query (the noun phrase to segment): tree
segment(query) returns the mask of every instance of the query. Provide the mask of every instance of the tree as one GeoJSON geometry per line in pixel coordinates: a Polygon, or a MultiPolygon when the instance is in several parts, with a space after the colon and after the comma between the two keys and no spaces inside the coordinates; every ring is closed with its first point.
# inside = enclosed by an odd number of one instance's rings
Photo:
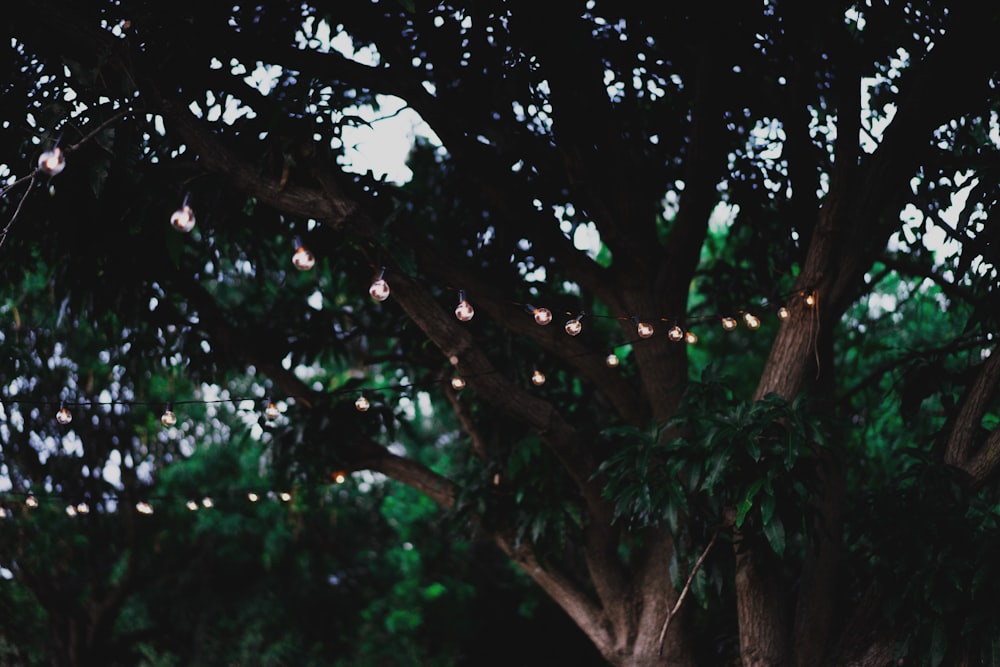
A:
{"type": "MultiPolygon", "coordinates": [[[[996,66],[985,50],[999,18],[990,6],[915,2],[787,6],[781,3],[625,8],[595,1],[540,10],[523,2],[435,3],[359,2],[335,9],[277,2],[255,7],[181,1],[167,11],[145,4],[31,2],[9,28],[2,145],[6,162],[4,284],[51,294],[51,314],[8,289],[3,313],[11,321],[30,306],[36,319],[19,325],[76,358],[71,330],[92,330],[123,384],[147,386],[156,373],[178,378],[177,389],[228,385],[251,370],[259,388],[285,403],[287,423],[270,430],[268,462],[278,479],[319,480],[334,470],[373,471],[412,487],[490,540],[563,609],[611,665],[803,665],[968,664],[987,659],[1000,635],[994,615],[976,605],[996,592],[997,454],[996,245],[986,222],[997,198],[996,66]],[[352,163],[351,130],[365,125],[362,108],[384,109],[400,99],[432,129],[409,156],[413,179],[401,185],[352,163]],[[166,223],[182,202],[196,212],[196,225],[186,236],[166,223]],[[52,176],[35,160],[56,145],[67,166],[52,176]],[[295,271],[286,256],[301,245],[318,261],[310,271],[295,271]],[[388,300],[371,300],[368,284],[378,276],[390,285],[388,300]],[[452,310],[467,297],[476,316],[461,322],[452,310]],[[420,455],[436,447],[453,453],[443,460],[420,455]],[[374,409],[353,409],[361,391],[374,409]]],[[[102,367],[89,386],[79,365],[69,364],[60,398],[89,406],[116,374],[102,367]]],[[[33,386],[25,362],[6,369],[6,401],[52,400],[59,388],[33,386]]],[[[15,458],[5,434],[5,463],[18,484],[40,484],[52,473],[15,458]]]]}

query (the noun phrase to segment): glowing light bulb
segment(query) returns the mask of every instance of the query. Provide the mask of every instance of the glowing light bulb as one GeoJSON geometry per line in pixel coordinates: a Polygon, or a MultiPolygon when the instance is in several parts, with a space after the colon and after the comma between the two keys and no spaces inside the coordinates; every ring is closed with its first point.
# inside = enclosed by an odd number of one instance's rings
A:
{"type": "Polygon", "coordinates": [[[691,344],[696,344],[698,341],[698,336],[694,332],[688,331],[685,334],[685,339],[686,343],[691,344]]]}
{"type": "Polygon", "coordinates": [[[783,320],[788,318],[790,314],[788,308],[783,306],[778,309],[777,314],[779,318],[783,320]]]}
{"type": "Polygon", "coordinates": [[[291,497],[291,494],[287,492],[280,492],[279,497],[282,502],[286,502],[290,501],[291,497]]]}
{"type": "Polygon", "coordinates": [[[186,503],[186,508],[191,511],[196,511],[198,508],[198,504],[193,500],[188,500],[186,503]]]}
{"type": "Polygon", "coordinates": [[[466,382],[462,377],[456,376],[451,379],[451,385],[453,389],[458,390],[462,389],[466,386],[466,382]]]}
{"type": "Polygon", "coordinates": [[[175,425],[177,421],[176,415],[172,410],[169,403],[160,418],[161,424],[165,427],[171,427],[175,425]]]}
{"type": "Polygon", "coordinates": [[[279,409],[273,401],[269,401],[264,413],[266,418],[269,420],[274,420],[278,418],[280,414],[279,409]]]}
{"type": "Polygon", "coordinates": [[[551,323],[553,319],[552,311],[544,307],[536,308],[529,307],[537,324],[542,325],[547,325],[551,323]]]}
{"type": "Polygon", "coordinates": [[[306,271],[311,269],[315,266],[316,260],[313,254],[301,244],[300,240],[296,238],[294,243],[296,248],[292,258],[293,265],[301,271],[306,271]]]}
{"type": "Polygon", "coordinates": [[[65,509],[66,514],[71,517],[75,517],[77,514],[76,508],[72,505],[68,505],[65,509]]]}
{"type": "Polygon", "coordinates": [[[619,367],[620,361],[619,357],[615,353],[611,353],[606,356],[605,361],[606,365],[611,368],[619,367]]]}
{"type": "Polygon", "coordinates": [[[669,329],[668,333],[668,337],[671,341],[678,342],[684,339],[684,332],[682,328],[678,325],[674,325],[669,329]]]}
{"type": "Polygon", "coordinates": [[[341,471],[337,471],[332,474],[332,478],[334,482],[339,484],[344,482],[346,479],[346,474],[341,471]]]}
{"type": "Polygon", "coordinates": [[[5,507],[0,507],[0,519],[3,519],[8,517],[8,513],[5,507]]]}
{"type": "Polygon", "coordinates": [[[62,405],[57,413],[55,417],[58,423],[64,425],[71,423],[72,419],[72,415],[68,409],[63,405],[62,405]]]}
{"type": "Polygon", "coordinates": [[[370,407],[370,403],[368,399],[363,395],[355,401],[355,405],[358,410],[362,412],[367,411],[370,407]]]}
{"type": "Polygon", "coordinates": [[[89,505],[86,503],[79,503],[76,507],[76,511],[80,514],[89,514],[89,505]]]}
{"type": "Polygon", "coordinates": [[[722,318],[722,326],[724,330],[730,331],[735,329],[737,325],[737,321],[731,317],[727,316],[722,318]]]}
{"type": "Polygon", "coordinates": [[[173,213],[170,219],[171,225],[178,231],[186,233],[191,231],[195,225],[195,215],[191,207],[185,203],[173,213]]]}
{"type": "Polygon", "coordinates": [[[254,503],[258,502],[259,498],[259,494],[252,492],[247,492],[247,497],[250,502],[254,503]]]}
{"type": "Polygon", "coordinates": [[[564,328],[568,335],[575,336],[582,332],[582,325],[581,320],[583,315],[582,313],[567,321],[564,328]]]}
{"type": "Polygon", "coordinates": [[[539,370],[535,369],[532,374],[531,379],[532,383],[537,386],[541,386],[545,383],[546,379],[545,375],[539,370]]]}
{"type": "Polygon", "coordinates": [[[466,300],[464,291],[459,291],[459,302],[455,310],[456,317],[461,321],[466,322],[472,319],[475,311],[471,304],[466,300]]]}
{"type": "Polygon", "coordinates": [[[37,498],[30,494],[25,501],[25,505],[29,508],[37,508],[39,504],[37,498]]]}
{"type": "Polygon", "coordinates": [[[384,277],[384,273],[385,269],[383,267],[380,271],[376,279],[369,288],[369,295],[375,300],[379,302],[385,301],[390,296],[390,289],[388,284],[384,277]]]}
{"type": "Polygon", "coordinates": [[[136,502],[136,510],[141,513],[149,515],[153,513],[153,507],[149,503],[144,501],[136,502]]]}
{"type": "Polygon", "coordinates": [[[815,292],[811,292],[805,296],[805,301],[806,305],[811,306],[815,305],[816,299],[815,292]]]}
{"type": "Polygon", "coordinates": [[[38,163],[38,168],[51,176],[61,173],[65,167],[65,157],[63,152],[59,147],[55,147],[50,150],[45,151],[39,156],[38,163]]]}
{"type": "Polygon", "coordinates": [[[206,508],[211,508],[214,506],[214,502],[211,497],[204,497],[201,502],[202,506],[206,508]]]}
{"type": "Polygon", "coordinates": [[[648,338],[652,336],[654,332],[653,326],[649,323],[640,321],[636,324],[636,328],[637,334],[640,338],[648,338]]]}
{"type": "Polygon", "coordinates": [[[760,320],[755,316],[751,313],[747,312],[743,316],[744,321],[747,327],[751,329],[755,329],[759,328],[760,324],[760,320]]]}

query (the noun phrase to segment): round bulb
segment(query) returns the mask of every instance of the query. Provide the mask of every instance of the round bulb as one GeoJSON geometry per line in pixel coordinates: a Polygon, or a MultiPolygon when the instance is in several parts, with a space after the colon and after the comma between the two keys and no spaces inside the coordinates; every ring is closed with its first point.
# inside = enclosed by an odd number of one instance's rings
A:
{"type": "Polygon", "coordinates": [[[373,282],[369,289],[370,296],[377,301],[381,302],[386,300],[390,294],[390,289],[388,283],[384,279],[380,278],[373,282]]]}
{"type": "Polygon", "coordinates": [[[339,484],[344,482],[346,479],[346,473],[339,471],[332,473],[332,478],[334,482],[339,484]]]}
{"type": "Polygon", "coordinates": [[[30,508],[34,508],[38,507],[38,502],[37,498],[30,494],[25,501],[25,505],[30,508]]]}
{"type": "Polygon", "coordinates": [[[812,306],[814,305],[816,300],[814,292],[809,294],[805,296],[805,302],[808,306],[812,306]]]}
{"type": "Polygon", "coordinates": [[[684,332],[682,328],[678,325],[673,325],[668,332],[668,338],[672,341],[677,342],[681,341],[684,337],[684,332]]]}
{"type": "Polygon", "coordinates": [[[552,322],[553,316],[550,310],[546,308],[535,308],[533,311],[533,315],[536,322],[540,325],[547,325],[552,322]]]}
{"type": "Polygon", "coordinates": [[[76,508],[72,505],[68,505],[65,509],[66,514],[71,517],[73,517],[77,515],[77,513],[76,508]]]}
{"type": "Polygon", "coordinates": [[[778,309],[778,317],[783,320],[788,318],[790,313],[786,307],[783,306],[778,309]]]}
{"type": "Polygon", "coordinates": [[[62,150],[57,146],[52,149],[44,152],[39,156],[38,163],[38,168],[51,176],[59,174],[65,167],[65,157],[62,150]]]}
{"type": "Polygon", "coordinates": [[[578,335],[582,330],[582,324],[578,318],[568,320],[565,325],[565,329],[566,333],[572,336],[578,335]]]}
{"type": "Polygon", "coordinates": [[[474,315],[474,309],[468,301],[463,299],[458,305],[455,310],[456,317],[461,321],[466,322],[471,320],[474,315]]]}
{"type": "Polygon", "coordinates": [[[144,501],[136,502],[136,508],[138,512],[149,515],[153,513],[153,508],[149,503],[144,501]]]}
{"type": "Polygon", "coordinates": [[[296,249],[292,259],[294,266],[301,271],[305,271],[313,268],[316,261],[314,255],[304,247],[301,246],[296,249]]]}
{"type": "Polygon", "coordinates": [[[86,503],[79,503],[76,507],[77,512],[80,514],[85,514],[89,513],[89,505],[86,503]]]}
{"type": "Polygon", "coordinates": [[[359,411],[363,412],[367,411],[370,407],[370,402],[366,397],[362,395],[355,402],[355,406],[359,411]]]}
{"type": "Polygon", "coordinates": [[[545,383],[546,379],[545,375],[537,369],[533,371],[531,378],[532,383],[537,386],[541,386],[545,383]]]}
{"type": "Polygon", "coordinates": [[[265,416],[268,420],[272,420],[276,419],[280,415],[280,411],[274,402],[269,402],[267,407],[265,410],[265,416]]]}
{"type": "Polygon", "coordinates": [[[195,225],[195,216],[191,207],[185,204],[173,213],[170,220],[172,226],[179,231],[187,233],[191,231],[195,225]]]}
{"type": "Polygon", "coordinates": [[[56,419],[59,423],[64,425],[69,424],[72,420],[72,415],[68,409],[63,406],[59,410],[56,414],[56,419]]]}
{"type": "Polygon", "coordinates": [[[730,331],[736,328],[737,324],[735,319],[727,316],[722,319],[722,326],[724,330],[730,331]]]}
{"type": "Polygon", "coordinates": [[[206,508],[210,508],[214,506],[214,504],[213,500],[209,497],[206,497],[202,499],[202,506],[206,508]]]}
{"type": "Polygon", "coordinates": [[[171,427],[175,425],[177,421],[176,415],[172,410],[168,408],[161,416],[160,420],[162,425],[166,427],[171,427]]]}
{"type": "Polygon", "coordinates": [[[693,332],[689,331],[685,333],[685,339],[688,344],[694,344],[698,342],[698,336],[693,332]]]}
{"type": "Polygon", "coordinates": [[[648,338],[652,336],[654,332],[654,328],[651,324],[644,322],[639,322],[637,325],[637,333],[640,338],[648,338]]]}
{"type": "Polygon", "coordinates": [[[188,500],[186,503],[186,507],[191,511],[196,511],[198,508],[198,504],[193,500],[188,500]]]}
{"type": "Polygon", "coordinates": [[[760,324],[760,319],[750,313],[745,313],[743,317],[745,323],[748,328],[755,329],[759,328],[760,324]]]}
{"type": "Polygon", "coordinates": [[[259,499],[259,495],[256,493],[252,492],[248,492],[247,497],[250,502],[256,503],[259,499]]]}
{"type": "Polygon", "coordinates": [[[606,365],[611,368],[618,367],[620,363],[619,357],[615,353],[611,353],[607,355],[605,361],[606,365]]]}
{"type": "Polygon", "coordinates": [[[466,381],[460,377],[456,376],[451,379],[451,385],[453,389],[458,390],[463,389],[466,385],[466,381]]]}

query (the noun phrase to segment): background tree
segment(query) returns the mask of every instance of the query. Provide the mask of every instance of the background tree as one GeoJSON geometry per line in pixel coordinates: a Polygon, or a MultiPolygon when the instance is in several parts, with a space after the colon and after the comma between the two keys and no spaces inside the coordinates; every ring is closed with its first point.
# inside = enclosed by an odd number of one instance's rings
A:
{"type": "MultiPolygon", "coordinates": [[[[112,408],[88,420],[96,432],[71,437],[47,419],[61,403],[138,407],[191,399],[206,412],[212,395],[277,399],[284,411],[277,423],[253,419],[269,479],[315,489],[335,470],[374,472],[418,490],[476,535],[487,537],[550,597],[613,665],[884,665],[900,657],[922,664],[965,664],[992,659],[998,624],[978,603],[996,593],[996,456],[995,245],[986,221],[997,200],[996,68],[984,50],[998,22],[993,8],[923,2],[792,7],[780,4],[624,9],[596,2],[559,6],[543,21],[536,5],[360,2],[335,10],[277,1],[261,7],[182,2],[163,9],[98,2],[32,2],[10,26],[4,104],[6,330],[5,407],[4,461],[13,491],[128,496],[156,485],[192,449],[151,444],[112,408]],[[413,178],[402,186],[359,165],[349,139],[365,107],[383,108],[400,99],[432,129],[409,157],[413,178]],[[55,145],[66,155],[66,170],[53,176],[35,161],[55,145]],[[166,222],[183,202],[198,220],[186,235],[166,222]],[[288,256],[303,244],[318,261],[308,272],[294,269],[288,256]],[[142,473],[112,484],[105,470],[115,460],[142,473]],[[368,285],[379,275],[391,286],[388,301],[370,299],[368,285]],[[476,309],[468,322],[452,312],[463,297],[476,309]],[[549,309],[553,323],[536,324],[535,307],[549,309]],[[570,336],[562,325],[576,318],[583,331],[570,336]],[[362,392],[373,408],[354,410],[362,392]]],[[[318,559],[324,552],[323,525],[307,525],[318,559]]]]}

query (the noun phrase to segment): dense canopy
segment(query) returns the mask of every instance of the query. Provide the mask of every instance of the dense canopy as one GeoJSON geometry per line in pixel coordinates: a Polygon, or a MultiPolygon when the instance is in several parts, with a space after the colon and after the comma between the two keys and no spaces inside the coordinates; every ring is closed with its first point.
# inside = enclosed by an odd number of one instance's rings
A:
{"type": "Polygon", "coordinates": [[[0,655],[29,664],[439,664],[784,665],[991,664],[1000,645],[998,501],[998,241],[987,220],[997,205],[1000,137],[996,58],[989,52],[1000,14],[989,2],[576,3],[372,1],[260,4],[30,0],[7,16],[0,101],[0,493],[0,655]],[[399,126],[409,131],[405,165],[376,149],[399,126]]]}

